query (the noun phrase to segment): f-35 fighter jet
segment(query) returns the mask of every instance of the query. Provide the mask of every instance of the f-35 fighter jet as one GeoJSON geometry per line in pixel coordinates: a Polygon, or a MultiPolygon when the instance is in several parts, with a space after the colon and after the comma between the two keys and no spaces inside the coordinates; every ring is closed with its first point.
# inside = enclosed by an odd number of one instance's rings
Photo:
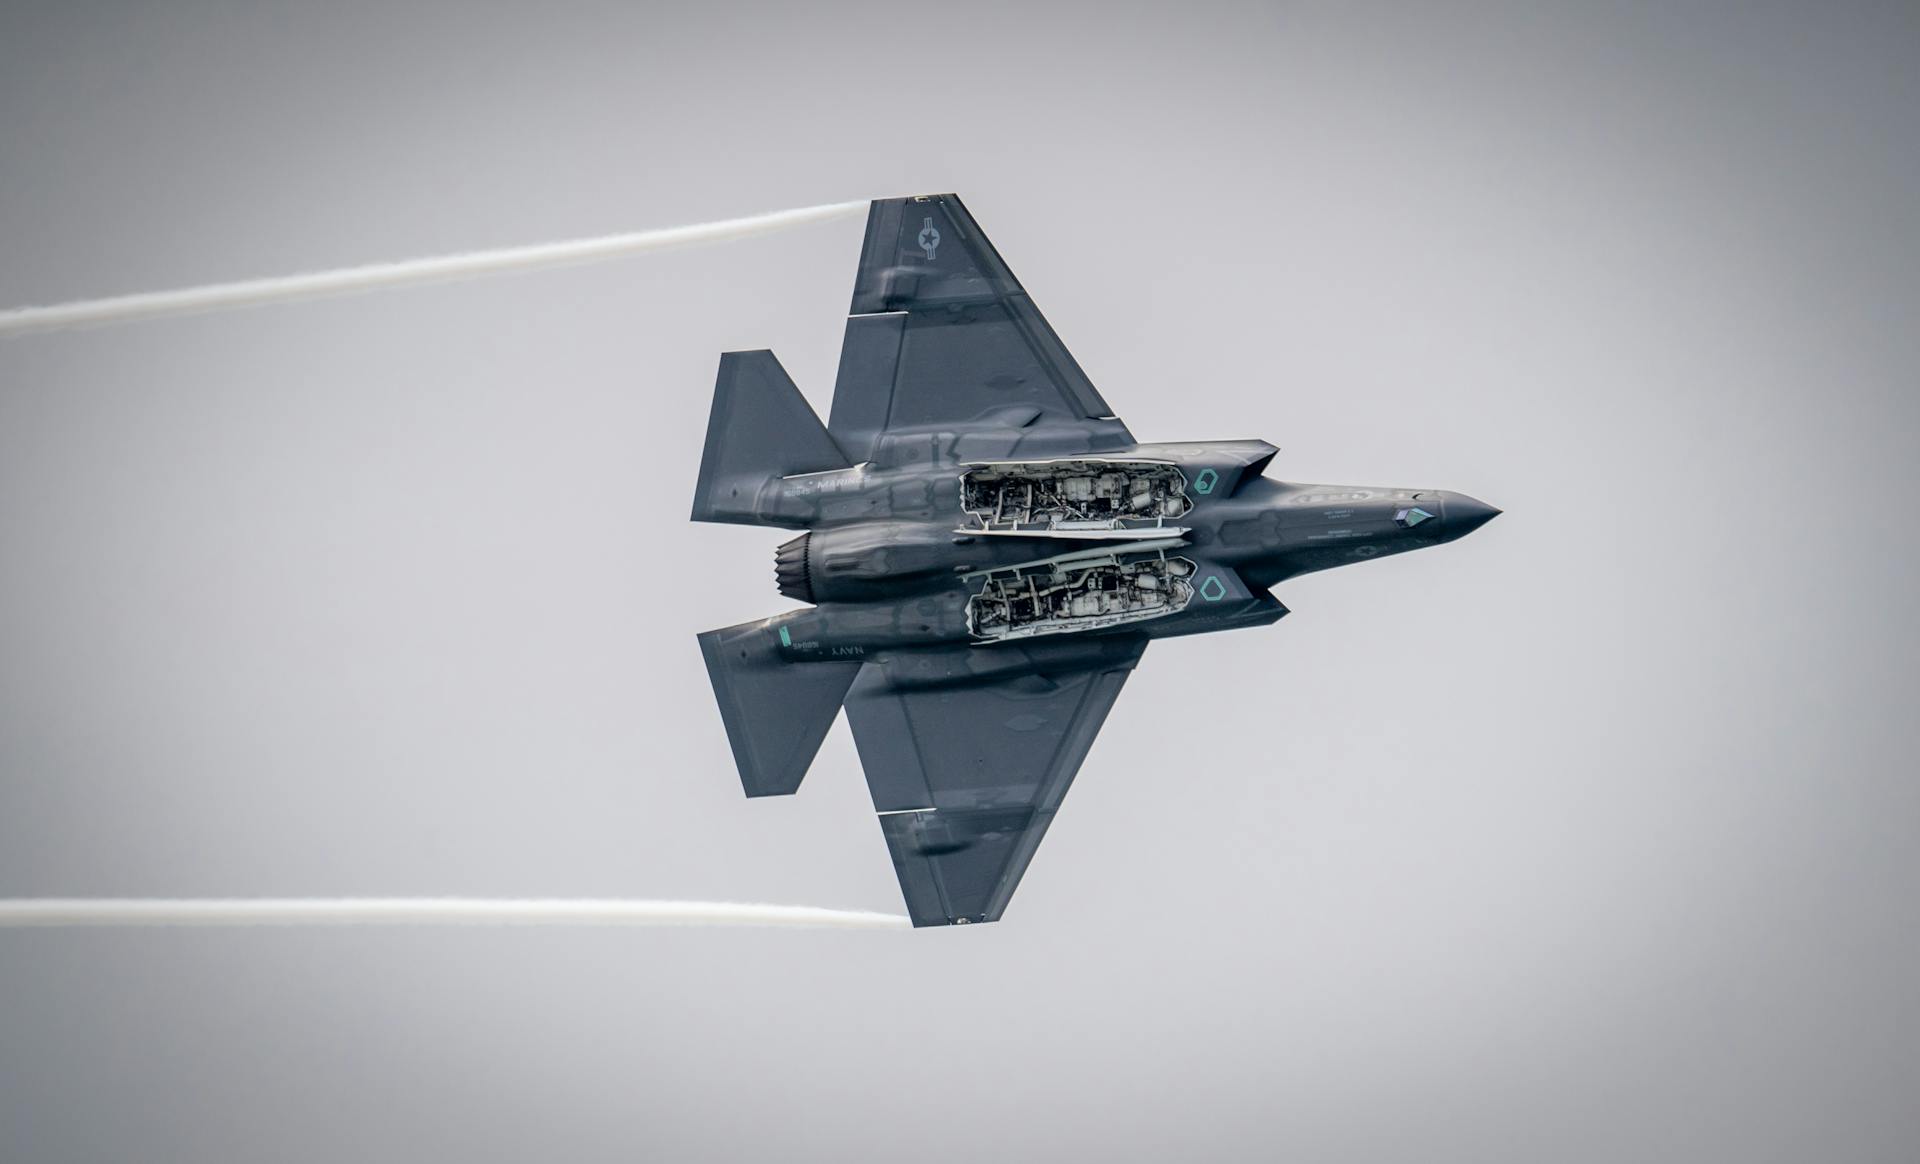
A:
{"type": "Polygon", "coordinates": [[[698,636],[747,796],[793,794],[843,704],[913,924],[917,927],[998,920],[1127,677],[1152,639],[1271,624],[1289,612],[1268,590],[1286,578],[1456,540],[1499,512],[1474,498],[1440,490],[1291,484],[1263,476],[1277,449],[1259,440],[1139,444],[1078,366],[955,194],[874,201],[870,210],[828,425],[824,427],[770,351],[723,354],[691,518],[802,530],[775,551],[778,591],[805,607],[698,636]]]}

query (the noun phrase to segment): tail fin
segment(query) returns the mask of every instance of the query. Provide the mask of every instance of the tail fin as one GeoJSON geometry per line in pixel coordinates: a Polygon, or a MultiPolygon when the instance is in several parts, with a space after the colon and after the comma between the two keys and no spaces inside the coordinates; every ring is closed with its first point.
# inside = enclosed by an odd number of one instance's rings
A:
{"type": "Polygon", "coordinates": [[[772,353],[762,350],[722,354],[692,513],[693,521],[769,524],[754,506],[763,485],[772,478],[850,467],[849,461],[772,353]]]}
{"type": "Polygon", "coordinates": [[[745,791],[749,797],[795,793],[828,731],[860,666],[860,661],[791,663],[773,646],[776,632],[767,619],[703,633],[698,637],[745,791]]]}

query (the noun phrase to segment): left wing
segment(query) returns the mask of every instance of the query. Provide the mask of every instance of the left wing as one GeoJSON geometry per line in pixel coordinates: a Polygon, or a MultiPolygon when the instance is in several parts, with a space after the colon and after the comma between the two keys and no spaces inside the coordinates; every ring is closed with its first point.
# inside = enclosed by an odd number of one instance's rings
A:
{"type": "Polygon", "coordinates": [[[913,923],[916,927],[998,920],[1128,675],[1145,649],[1145,637],[1098,636],[1071,643],[900,652],[862,667],[844,705],[913,923]]]}
{"type": "Polygon", "coordinates": [[[1133,441],[956,195],[943,194],[872,202],[828,428],[853,460],[865,459],[876,435],[892,428],[965,423],[995,412],[1018,411],[1025,415],[1015,423],[1083,424],[1098,431],[1102,443],[1121,448],[1133,441]]]}

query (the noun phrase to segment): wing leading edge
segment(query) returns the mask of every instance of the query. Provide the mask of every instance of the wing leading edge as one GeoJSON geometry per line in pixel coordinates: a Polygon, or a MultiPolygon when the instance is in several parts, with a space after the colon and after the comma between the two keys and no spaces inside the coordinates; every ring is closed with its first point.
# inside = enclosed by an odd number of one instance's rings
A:
{"type": "Polygon", "coordinates": [[[846,700],[847,715],[913,923],[918,927],[999,919],[1127,677],[1145,650],[1145,637],[1103,637],[1078,643],[998,648],[985,663],[967,649],[902,652],[863,666],[846,700]]]}
{"type": "Polygon", "coordinates": [[[995,412],[1022,411],[1022,423],[1086,423],[1117,448],[1133,441],[955,194],[876,200],[872,205],[854,291],[829,428],[840,445],[856,460],[866,456],[876,435],[893,428],[965,423],[995,412]]]}

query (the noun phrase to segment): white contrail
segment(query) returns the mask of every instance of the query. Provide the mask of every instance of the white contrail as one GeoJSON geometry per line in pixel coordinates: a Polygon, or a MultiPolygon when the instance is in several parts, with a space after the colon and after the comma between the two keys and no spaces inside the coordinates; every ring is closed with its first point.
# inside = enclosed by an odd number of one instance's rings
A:
{"type": "Polygon", "coordinates": [[[802,208],[716,222],[560,242],[425,258],[309,273],[0,311],[0,337],[52,329],[247,306],[606,259],[677,246],[737,239],[866,210],[868,202],[854,201],[802,208]]]}
{"type": "Polygon", "coordinates": [[[887,929],[911,927],[907,917],[882,913],[784,905],[607,899],[355,898],[235,898],[231,899],[45,898],[41,899],[0,899],[0,927],[169,926],[555,925],[576,926],[759,926],[802,928],[887,929]]]}

